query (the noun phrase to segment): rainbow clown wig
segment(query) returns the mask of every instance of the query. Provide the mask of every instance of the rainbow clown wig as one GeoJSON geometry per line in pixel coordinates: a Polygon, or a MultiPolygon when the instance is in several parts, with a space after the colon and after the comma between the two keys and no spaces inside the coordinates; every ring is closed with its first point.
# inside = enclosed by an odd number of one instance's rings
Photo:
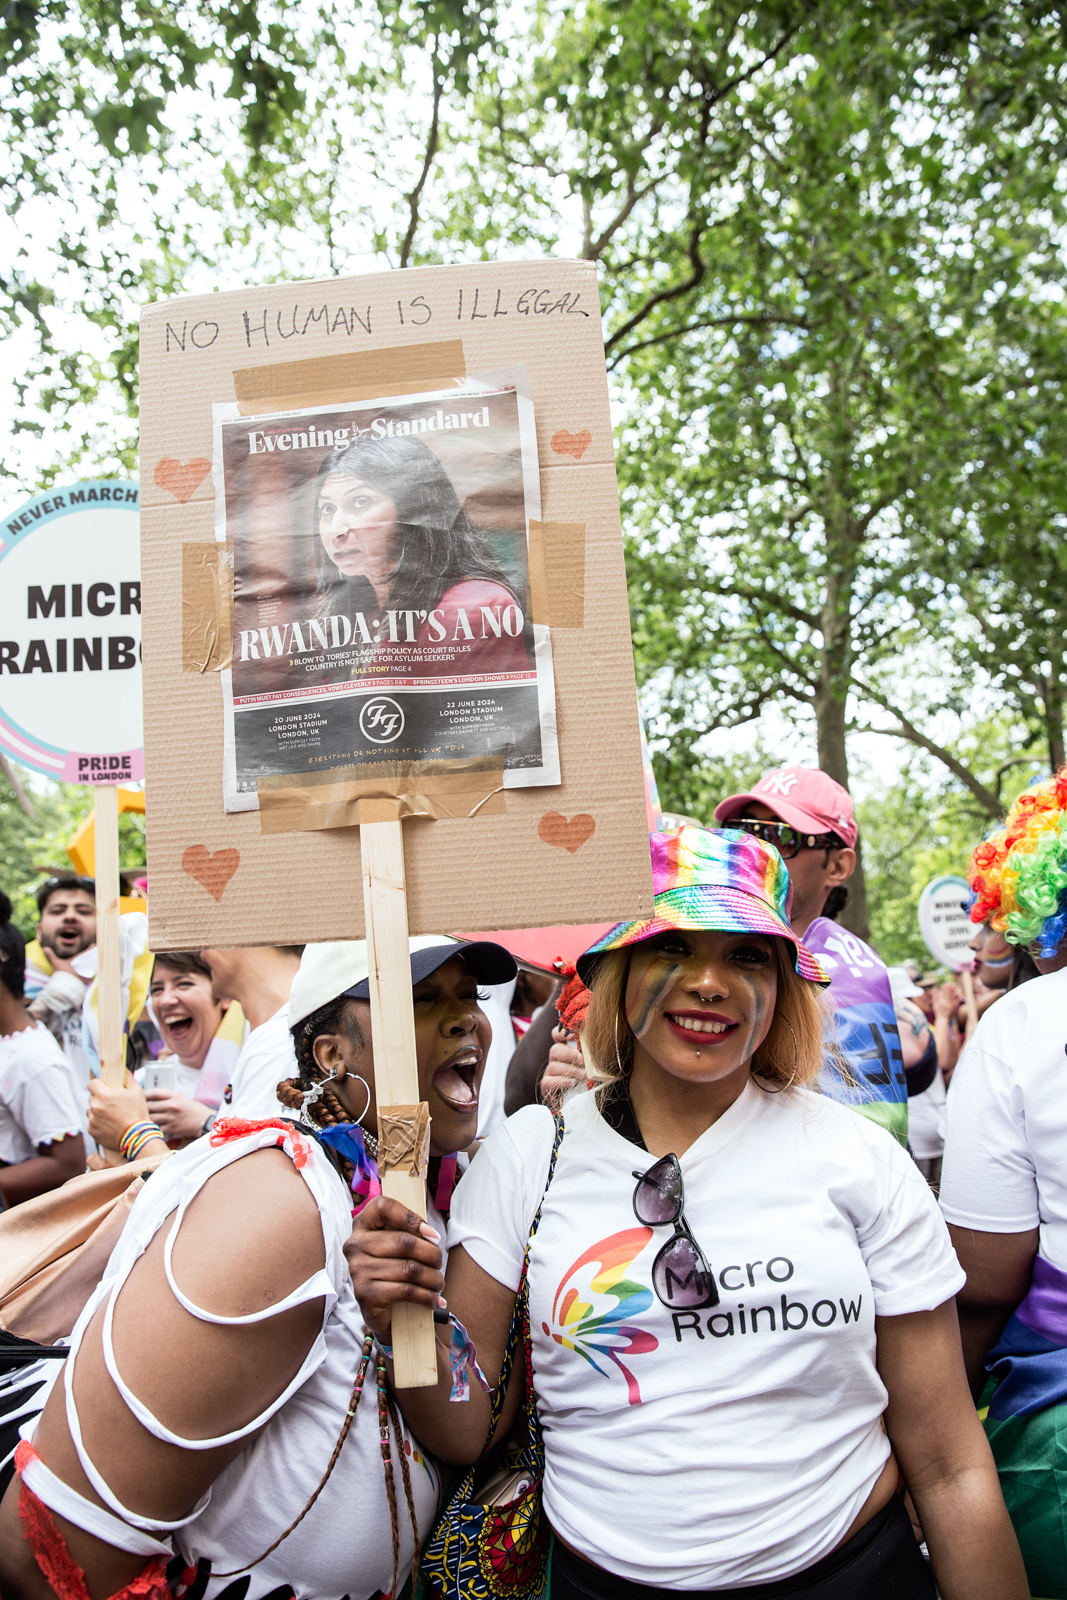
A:
{"type": "Polygon", "coordinates": [[[1054,957],[1067,933],[1067,766],[1052,778],[1033,783],[1013,804],[1002,827],[993,830],[973,854],[967,875],[976,897],[969,915],[975,923],[988,922],[1012,944],[1025,947],[1035,944],[1040,958],[1054,957]]]}

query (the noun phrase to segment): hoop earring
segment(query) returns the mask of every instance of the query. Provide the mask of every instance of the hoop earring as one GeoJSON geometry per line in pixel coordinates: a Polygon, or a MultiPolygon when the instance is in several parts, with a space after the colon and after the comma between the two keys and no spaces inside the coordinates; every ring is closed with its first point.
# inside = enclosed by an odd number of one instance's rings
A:
{"type": "Polygon", "coordinates": [[[779,1092],[783,1092],[791,1087],[796,1078],[799,1065],[799,1053],[798,1044],[795,1032],[791,1024],[787,1018],[783,1016],[783,1021],[785,1021],[793,1039],[794,1047],[794,1064],[793,1071],[789,1080],[779,1092]]]}
{"type": "Polygon", "coordinates": [[[799,1067],[799,1053],[798,1044],[795,1032],[787,1017],[783,1016],[782,1020],[788,1028],[793,1038],[794,1046],[794,1064],[793,1071],[788,1081],[776,1089],[768,1089],[764,1092],[779,1094],[786,1092],[793,1084],[796,1078],[799,1067]]]}
{"type": "Polygon", "coordinates": [[[366,1102],[359,1116],[353,1119],[357,1125],[361,1125],[363,1117],[366,1115],[369,1108],[371,1096],[371,1092],[367,1083],[360,1075],[349,1072],[347,1075],[352,1078],[361,1083],[364,1088],[366,1096],[366,1102]]]}

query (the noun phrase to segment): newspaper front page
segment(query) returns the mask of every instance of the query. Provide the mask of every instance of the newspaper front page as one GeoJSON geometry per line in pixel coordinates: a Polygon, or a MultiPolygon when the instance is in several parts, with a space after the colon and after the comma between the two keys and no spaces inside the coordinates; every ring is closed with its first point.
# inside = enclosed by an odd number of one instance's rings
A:
{"type": "Polygon", "coordinates": [[[214,406],[216,537],[232,543],[234,555],[233,665],[222,675],[225,710],[225,805],[231,811],[258,808],[257,779],[380,762],[502,762],[506,788],[560,783],[549,628],[529,619],[529,521],[541,517],[534,414],[520,367],[513,382],[339,404],[260,416],[240,416],[234,404],[214,406]]]}

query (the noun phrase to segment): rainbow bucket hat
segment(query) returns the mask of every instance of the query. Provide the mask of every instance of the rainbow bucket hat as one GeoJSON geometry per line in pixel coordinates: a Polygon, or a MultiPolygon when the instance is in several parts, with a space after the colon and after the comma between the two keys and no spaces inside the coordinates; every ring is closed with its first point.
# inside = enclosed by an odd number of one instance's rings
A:
{"type": "Polygon", "coordinates": [[[587,983],[600,954],[640,943],[662,932],[677,930],[757,933],[786,939],[795,947],[794,964],[799,976],[823,987],[831,981],[817,960],[793,934],[788,921],[790,882],[784,862],[775,849],[740,829],[707,829],[693,824],[649,835],[655,896],[653,917],[618,924],[579,957],[576,971],[587,983]]]}

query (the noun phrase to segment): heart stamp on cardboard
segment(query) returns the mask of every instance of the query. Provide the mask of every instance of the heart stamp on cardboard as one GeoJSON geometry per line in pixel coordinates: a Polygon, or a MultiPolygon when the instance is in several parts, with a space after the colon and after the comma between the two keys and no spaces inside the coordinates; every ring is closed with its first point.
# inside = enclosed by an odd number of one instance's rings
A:
{"type": "Polygon", "coordinates": [[[592,442],[592,433],[586,428],[574,435],[565,429],[559,429],[552,436],[550,442],[551,449],[557,454],[572,456],[576,461],[580,460],[592,442]]]}
{"type": "Polygon", "coordinates": [[[183,505],[189,501],[202,481],[211,471],[211,461],[205,458],[196,458],[184,464],[174,458],[164,457],[159,460],[154,471],[154,481],[157,486],[171,494],[183,505]]]}
{"type": "Polygon", "coordinates": [[[240,852],[235,848],[225,848],[211,854],[203,844],[189,846],[183,853],[181,861],[182,870],[200,884],[217,903],[221,902],[225,889],[237,870],[240,862],[240,852]]]}
{"type": "Polygon", "coordinates": [[[592,837],[596,827],[595,819],[590,814],[578,814],[568,820],[560,812],[550,811],[541,816],[538,826],[538,836],[545,844],[563,849],[573,855],[592,837]]]}

